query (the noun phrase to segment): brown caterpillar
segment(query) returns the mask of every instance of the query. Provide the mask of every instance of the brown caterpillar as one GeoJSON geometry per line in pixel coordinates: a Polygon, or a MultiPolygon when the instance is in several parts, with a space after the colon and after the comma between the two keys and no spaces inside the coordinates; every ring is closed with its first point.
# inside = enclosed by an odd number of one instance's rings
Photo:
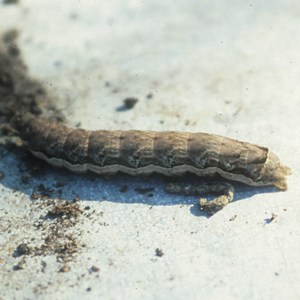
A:
{"type": "Polygon", "coordinates": [[[139,131],[135,130],[125,131],[107,131],[103,130],[91,131],[80,129],[72,129],[60,123],[56,123],[43,118],[26,113],[15,118],[15,126],[26,145],[34,155],[45,160],[49,163],[56,166],[63,166],[75,172],[84,172],[90,170],[100,174],[113,174],[120,171],[132,175],[143,175],[155,172],[165,175],[179,175],[189,172],[202,176],[210,175],[217,173],[223,177],[231,180],[243,182],[249,185],[262,186],[272,185],[282,190],[287,189],[286,177],[290,172],[288,167],[282,165],[276,155],[264,147],[259,146],[215,135],[204,133],[171,132],[139,131]]]}
{"type": "Polygon", "coordinates": [[[267,148],[244,142],[239,141],[216,135],[203,133],[139,131],[135,130],[125,131],[110,131],[102,130],[92,131],[81,129],[75,129],[68,127],[61,123],[52,122],[44,118],[25,113],[15,117],[14,124],[21,138],[32,153],[37,157],[42,159],[55,166],[65,167],[74,172],[85,172],[89,170],[101,174],[111,174],[122,172],[132,175],[146,175],[154,172],[169,176],[175,176],[190,172],[203,177],[212,175],[217,173],[224,178],[245,183],[254,186],[274,186],[281,190],[287,190],[286,176],[291,173],[289,168],[281,164],[277,156],[267,148]]]}

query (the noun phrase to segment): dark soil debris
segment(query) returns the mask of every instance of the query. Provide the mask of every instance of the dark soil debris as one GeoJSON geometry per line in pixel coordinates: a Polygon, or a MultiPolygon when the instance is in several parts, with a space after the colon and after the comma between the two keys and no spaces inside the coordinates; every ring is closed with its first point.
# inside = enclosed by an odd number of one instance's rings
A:
{"type": "Polygon", "coordinates": [[[99,272],[100,270],[100,268],[94,265],[89,269],[90,274],[91,273],[95,272],[99,272]]]}
{"type": "Polygon", "coordinates": [[[130,97],[123,100],[124,105],[127,109],[131,109],[132,108],[137,104],[138,100],[137,98],[130,97]]]}
{"type": "Polygon", "coordinates": [[[51,197],[53,190],[49,189],[51,188],[47,188],[42,184],[41,184],[37,186],[35,190],[31,195],[31,199],[34,200],[42,199],[45,200],[49,199],[51,197]]]}
{"type": "MultiPolygon", "coordinates": [[[[12,29],[3,34],[0,41],[0,100],[0,128],[2,135],[8,135],[7,126],[11,126],[10,123],[17,112],[29,112],[36,115],[40,115],[43,111],[47,111],[50,115],[50,118],[59,121],[65,120],[62,113],[56,109],[50,96],[51,95],[47,95],[46,89],[42,83],[37,80],[30,78],[27,72],[28,70],[22,59],[22,54],[17,44],[17,40],[19,33],[16,29],[12,29]]],[[[19,1],[6,0],[2,3],[9,4],[16,3],[19,1]]]]}
{"type": "Polygon", "coordinates": [[[218,212],[222,210],[224,207],[223,205],[215,204],[216,203],[207,202],[207,203],[200,205],[200,211],[206,214],[208,218],[213,216],[214,215],[218,212]]]}
{"type": "Polygon", "coordinates": [[[128,97],[123,100],[123,105],[120,106],[115,110],[120,111],[124,111],[132,109],[137,103],[139,100],[136,98],[132,97],[128,97]]]}
{"type": "Polygon", "coordinates": [[[273,222],[278,216],[277,214],[276,216],[276,214],[272,212],[271,215],[271,217],[266,219],[265,220],[265,224],[269,224],[273,222]]]}
{"type": "Polygon", "coordinates": [[[5,175],[4,172],[0,171],[0,180],[4,179],[5,175]]]}
{"type": "Polygon", "coordinates": [[[34,192],[33,192],[30,197],[33,201],[34,200],[42,199],[42,195],[38,193],[34,192]]]}
{"type": "Polygon", "coordinates": [[[159,257],[162,257],[164,254],[162,250],[163,249],[157,248],[155,250],[155,255],[159,257]]]}
{"type": "MultiPolygon", "coordinates": [[[[0,150],[14,152],[24,163],[18,163],[21,172],[25,174],[21,179],[22,183],[26,184],[31,180],[31,176],[40,176],[45,170],[45,163],[38,161],[31,155],[24,151],[22,147],[22,142],[18,139],[18,135],[12,124],[13,119],[17,113],[28,112],[38,116],[45,113],[50,120],[59,121],[65,120],[63,114],[55,107],[53,97],[48,93],[44,83],[30,77],[27,66],[22,59],[22,53],[18,46],[17,40],[19,32],[13,29],[5,33],[0,39],[0,133],[1,137],[4,142],[0,150]]],[[[32,225],[35,231],[36,235],[34,239],[29,236],[30,244],[23,242],[17,245],[13,255],[17,260],[22,259],[12,268],[19,271],[25,267],[25,258],[31,259],[36,256],[55,256],[57,260],[61,265],[60,271],[66,271],[69,264],[76,256],[80,251],[82,246],[78,236],[81,236],[81,230],[77,225],[83,222],[82,213],[79,203],[79,198],[75,199],[75,203],[57,199],[57,195],[62,192],[55,189],[61,185],[58,182],[57,186],[50,188],[41,184],[34,188],[31,198],[36,201],[31,202],[33,208],[41,211],[38,219],[34,220],[32,225]]],[[[5,0],[2,3],[9,4],[17,3],[19,1],[5,0]]],[[[42,270],[45,270],[46,266],[41,258],[42,270]]],[[[23,234],[24,239],[28,238],[23,234]]]]}
{"type": "Polygon", "coordinates": [[[237,215],[232,216],[229,220],[230,221],[234,221],[237,217],[237,215]]]}
{"type": "MultiPolygon", "coordinates": [[[[81,250],[82,246],[78,238],[81,234],[80,229],[76,228],[77,224],[82,222],[81,216],[82,212],[78,202],[74,203],[55,199],[43,200],[41,199],[31,203],[33,206],[42,210],[47,209],[45,215],[41,215],[39,219],[32,224],[36,231],[36,238],[31,240],[30,245],[26,243],[19,244],[13,254],[14,257],[27,256],[56,256],[57,262],[63,264],[61,268],[57,271],[62,272],[67,272],[67,267],[71,261],[73,261],[79,251],[81,250]]],[[[42,260],[42,268],[45,272],[45,267],[42,260]]]]}
{"type": "Polygon", "coordinates": [[[33,251],[32,247],[25,243],[22,243],[18,245],[13,255],[15,257],[19,257],[25,255],[29,255],[33,253],[33,251]]]}
{"type": "Polygon", "coordinates": [[[41,272],[45,273],[46,267],[47,267],[47,263],[45,261],[41,261],[41,267],[42,265],[41,270],[41,272]]]}
{"type": "Polygon", "coordinates": [[[13,270],[16,271],[17,271],[25,269],[26,262],[25,259],[22,259],[22,260],[18,262],[14,267],[13,265],[13,270]]]}
{"type": "Polygon", "coordinates": [[[73,217],[73,218],[77,218],[78,217],[82,214],[82,210],[80,208],[78,203],[71,203],[66,201],[66,202],[63,203],[55,206],[50,209],[47,214],[47,217],[54,218],[67,218],[69,219],[73,217]]]}
{"type": "Polygon", "coordinates": [[[152,99],[153,98],[153,94],[152,93],[148,93],[146,96],[147,99],[152,99]]]}
{"type": "Polygon", "coordinates": [[[79,202],[80,201],[80,197],[79,196],[75,196],[73,199],[73,203],[79,202]]]}
{"type": "Polygon", "coordinates": [[[70,270],[70,266],[66,264],[64,264],[59,270],[59,272],[64,273],[71,271],[70,270]]]}

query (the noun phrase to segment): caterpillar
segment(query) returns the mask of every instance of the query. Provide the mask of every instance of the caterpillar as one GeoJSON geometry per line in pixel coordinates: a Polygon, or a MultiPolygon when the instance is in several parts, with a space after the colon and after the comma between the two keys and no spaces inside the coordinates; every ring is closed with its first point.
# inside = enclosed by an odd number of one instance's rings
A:
{"type": "Polygon", "coordinates": [[[153,173],[158,173],[168,176],[182,175],[188,172],[204,177],[218,174],[227,179],[255,186],[274,186],[280,190],[287,190],[286,176],[290,174],[290,169],[282,164],[274,153],[267,148],[217,135],[205,133],[194,133],[169,131],[163,132],[131,130],[125,131],[118,131],[98,130],[94,131],[70,128],[62,123],[51,121],[45,118],[35,116],[29,113],[17,114],[13,121],[14,125],[24,143],[35,156],[44,160],[49,164],[60,167],[64,167],[74,172],[81,173],[91,171],[100,174],[113,174],[121,172],[133,175],[145,175],[153,173]]]}

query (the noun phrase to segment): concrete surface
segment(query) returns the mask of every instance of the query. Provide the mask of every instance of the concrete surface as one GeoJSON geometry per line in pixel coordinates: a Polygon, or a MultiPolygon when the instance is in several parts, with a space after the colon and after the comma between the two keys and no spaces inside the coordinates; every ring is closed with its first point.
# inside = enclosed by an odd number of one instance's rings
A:
{"type": "MultiPolygon", "coordinates": [[[[69,125],[93,129],[133,129],[201,131],[219,134],[268,146],[293,170],[287,192],[238,186],[237,200],[209,219],[198,211],[197,198],[169,195],[164,192],[164,178],[154,176],[149,179],[135,178],[123,175],[110,179],[90,175],[80,176],[42,164],[37,175],[25,181],[20,167],[24,164],[22,156],[12,155],[7,149],[1,152],[0,169],[6,176],[1,180],[0,211],[0,299],[174,299],[300,299],[300,263],[299,190],[300,68],[300,6],[299,1],[140,1],[70,1],[20,0],[18,4],[0,5],[1,33],[10,28],[17,28],[21,31],[18,43],[30,74],[44,83],[50,93],[57,96],[56,105],[65,113],[69,125]],[[64,260],[55,251],[38,255],[14,255],[19,244],[39,245],[53,231],[60,232],[61,239],[68,239],[78,246],[70,261],[64,260]],[[83,213],[68,225],[57,228],[56,221],[47,217],[54,204],[75,198],[80,198],[78,204],[83,213]],[[132,110],[117,111],[125,97],[135,97],[140,100],[132,110]],[[43,199],[33,200],[32,195],[41,184],[52,191],[43,199]]],[[[39,163],[32,159],[26,165],[33,168],[39,163]]]]}

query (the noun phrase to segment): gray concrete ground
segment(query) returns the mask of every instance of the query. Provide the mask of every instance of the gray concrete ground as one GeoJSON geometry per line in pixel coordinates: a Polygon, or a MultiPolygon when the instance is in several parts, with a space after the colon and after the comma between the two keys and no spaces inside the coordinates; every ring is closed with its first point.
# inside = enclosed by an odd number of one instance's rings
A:
{"type": "Polygon", "coordinates": [[[16,4],[0,4],[0,34],[14,27],[20,31],[18,43],[30,74],[42,82],[56,99],[55,105],[65,114],[69,125],[92,129],[134,129],[204,131],[264,145],[271,148],[293,171],[287,192],[277,192],[269,188],[260,189],[238,185],[237,200],[209,219],[198,210],[197,197],[186,197],[166,194],[164,190],[166,183],[162,177],[138,178],[122,175],[113,178],[79,175],[51,167],[23,154],[12,153],[6,148],[1,149],[0,170],[5,176],[0,182],[0,299],[195,299],[300,299],[299,161],[300,96],[300,5],[298,1],[140,1],[69,1],[21,0],[16,4]],[[126,97],[136,97],[139,101],[131,110],[119,109],[126,97]],[[79,201],[69,206],[63,201],[75,199],[79,201]],[[28,169],[35,172],[33,176],[27,174],[28,169]]]}

